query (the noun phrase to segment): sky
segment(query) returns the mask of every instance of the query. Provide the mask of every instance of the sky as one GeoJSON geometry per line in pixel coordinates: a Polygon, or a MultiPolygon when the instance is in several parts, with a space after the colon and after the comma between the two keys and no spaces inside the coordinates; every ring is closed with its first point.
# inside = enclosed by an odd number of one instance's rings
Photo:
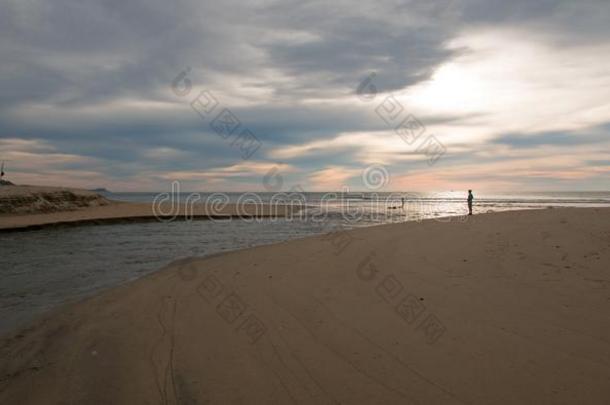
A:
{"type": "Polygon", "coordinates": [[[91,188],[105,187],[113,191],[166,191],[178,180],[183,191],[274,191],[298,189],[308,191],[441,191],[446,190],[523,191],[610,190],[610,3],[606,1],[445,0],[383,1],[236,1],[0,0],[0,159],[6,162],[6,178],[16,183],[91,188]]]}

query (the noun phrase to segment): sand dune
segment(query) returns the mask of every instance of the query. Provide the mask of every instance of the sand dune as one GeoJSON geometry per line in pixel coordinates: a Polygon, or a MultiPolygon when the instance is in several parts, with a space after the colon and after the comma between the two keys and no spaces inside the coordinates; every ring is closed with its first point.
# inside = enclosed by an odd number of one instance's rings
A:
{"type": "Polygon", "coordinates": [[[55,404],[74,403],[135,404],[258,403],[431,404],[602,404],[610,402],[610,209],[551,209],[474,216],[466,222],[441,223],[433,221],[386,225],[294,241],[205,258],[179,261],[152,275],[51,313],[30,327],[4,339],[0,347],[0,404],[55,404]]]}
{"type": "Polygon", "coordinates": [[[94,207],[107,205],[111,202],[97,193],[86,190],[69,188],[34,186],[26,186],[4,185],[0,188],[0,215],[31,214],[46,213],[75,210],[87,207],[94,207]]]}

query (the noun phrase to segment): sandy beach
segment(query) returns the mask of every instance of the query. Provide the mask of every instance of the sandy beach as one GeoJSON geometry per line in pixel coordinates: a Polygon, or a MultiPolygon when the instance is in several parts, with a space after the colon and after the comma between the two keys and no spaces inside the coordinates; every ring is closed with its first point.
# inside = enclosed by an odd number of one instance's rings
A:
{"type": "Polygon", "coordinates": [[[153,2],[89,1],[12,1],[2,2],[0,61],[0,405],[54,405],[343,404],[610,405],[610,1],[391,0],[370,2],[220,1],[153,2]]]}
{"type": "Polygon", "coordinates": [[[244,250],[205,258],[181,260],[149,276],[54,311],[28,327],[3,338],[0,351],[0,403],[15,404],[106,403],[120,404],[271,403],[417,403],[478,404],[501,403],[604,404],[610,400],[610,210],[568,208],[488,214],[471,217],[467,222],[411,222],[366,228],[244,250]]]}

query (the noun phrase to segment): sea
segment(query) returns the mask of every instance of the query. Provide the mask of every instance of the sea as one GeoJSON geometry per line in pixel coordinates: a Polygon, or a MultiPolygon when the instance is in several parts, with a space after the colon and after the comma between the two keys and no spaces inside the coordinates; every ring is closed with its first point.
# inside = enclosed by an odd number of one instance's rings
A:
{"type": "MultiPolygon", "coordinates": [[[[68,227],[0,234],[0,334],[9,333],[28,323],[37,316],[60,305],[87,297],[98,291],[124,283],[155,271],[175,260],[187,257],[202,257],[213,254],[349,229],[391,223],[429,219],[443,222],[467,220],[466,192],[416,193],[390,193],[378,192],[348,193],[344,192],[310,193],[296,191],[282,195],[287,204],[301,204],[299,214],[286,218],[241,218],[210,220],[155,222],[68,227]]],[[[610,192],[531,192],[475,195],[474,214],[525,209],[546,209],[560,207],[610,207],[610,192]]],[[[108,199],[136,202],[152,202],[160,197],[171,198],[178,202],[194,201],[198,203],[216,201],[240,204],[257,202],[265,205],[277,200],[277,193],[181,193],[162,195],[158,193],[122,193],[102,192],[108,199]]]]}

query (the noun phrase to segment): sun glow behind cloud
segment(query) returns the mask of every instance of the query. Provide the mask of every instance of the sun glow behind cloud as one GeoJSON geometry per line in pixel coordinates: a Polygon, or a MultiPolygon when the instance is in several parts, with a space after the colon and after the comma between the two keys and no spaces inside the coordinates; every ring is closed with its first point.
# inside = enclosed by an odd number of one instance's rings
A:
{"type": "Polygon", "coordinates": [[[466,115],[472,114],[479,117],[474,121],[476,126],[484,125],[490,136],[509,131],[516,132],[536,132],[554,130],[575,130],[606,123],[610,118],[610,100],[606,97],[610,92],[610,45],[604,44],[575,47],[557,47],[546,38],[529,31],[486,29],[463,34],[449,43],[451,49],[462,49],[463,54],[452,61],[439,67],[430,80],[419,84],[401,94],[402,100],[416,110],[428,113],[466,115]]]}

